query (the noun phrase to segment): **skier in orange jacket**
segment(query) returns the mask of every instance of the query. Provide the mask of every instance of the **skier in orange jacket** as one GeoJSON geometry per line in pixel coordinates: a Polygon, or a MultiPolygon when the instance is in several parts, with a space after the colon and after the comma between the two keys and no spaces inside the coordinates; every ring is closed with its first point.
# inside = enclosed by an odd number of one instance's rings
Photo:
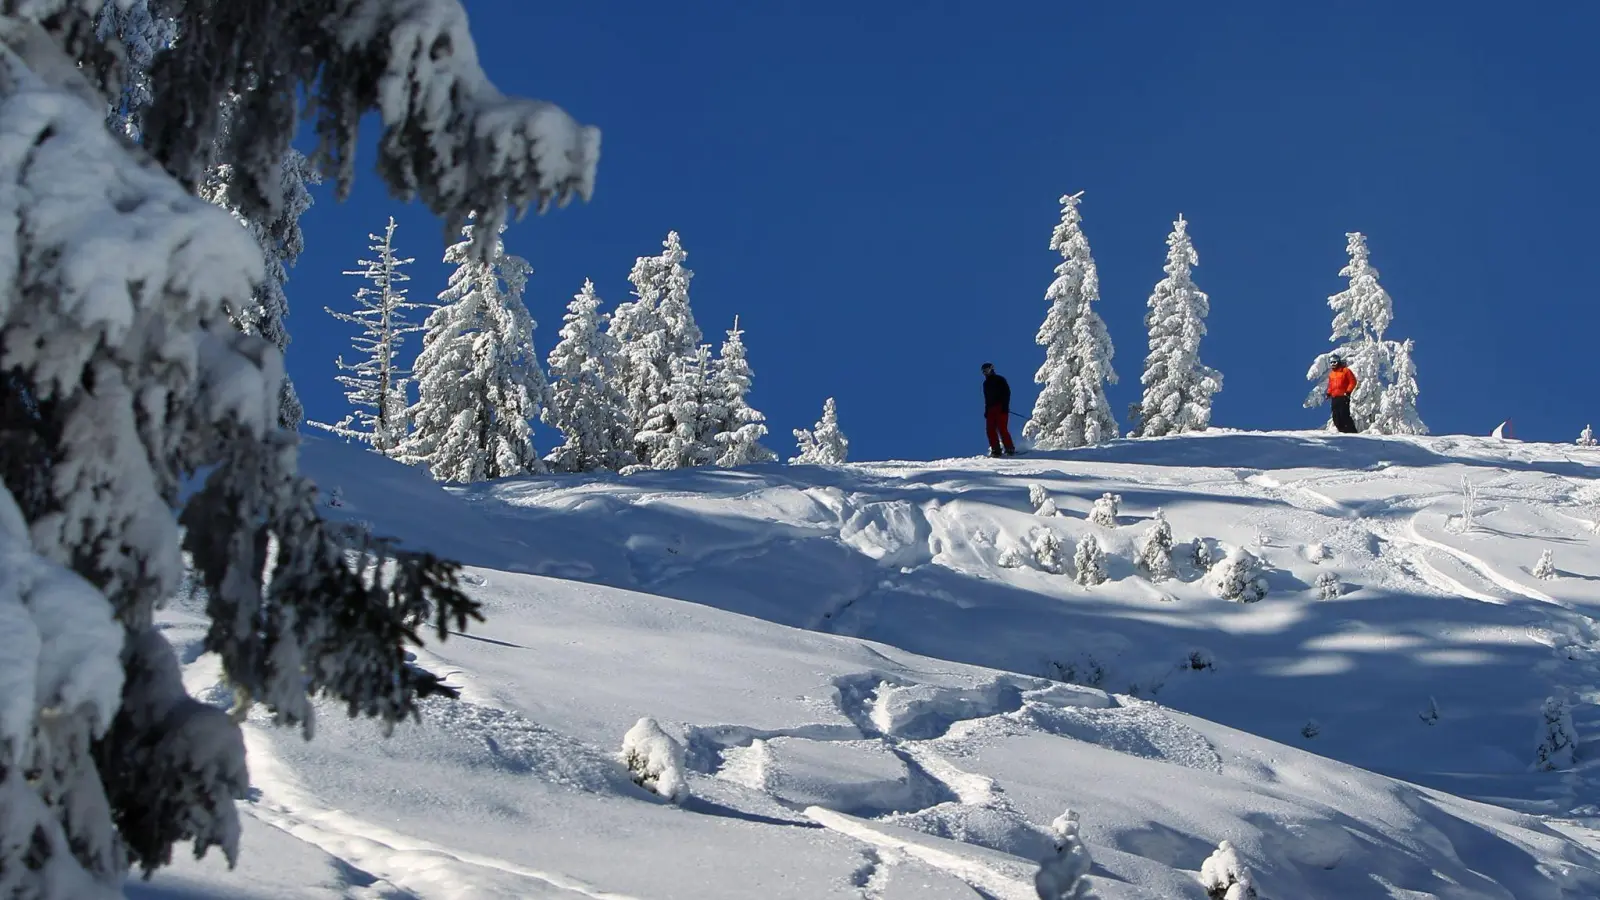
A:
{"type": "Polygon", "coordinates": [[[1351,397],[1358,383],[1356,376],[1345,364],[1341,356],[1334,356],[1331,360],[1326,396],[1330,400],[1332,409],[1332,420],[1337,430],[1343,433],[1354,433],[1358,430],[1353,420],[1350,407],[1351,397]]]}

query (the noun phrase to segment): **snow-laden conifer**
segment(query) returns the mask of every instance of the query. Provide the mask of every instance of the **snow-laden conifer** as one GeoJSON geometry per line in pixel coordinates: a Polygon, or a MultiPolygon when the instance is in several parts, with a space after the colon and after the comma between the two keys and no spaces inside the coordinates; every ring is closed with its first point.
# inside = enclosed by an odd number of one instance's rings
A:
{"type": "Polygon", "coordinates": [[[1029,501],[1036,515],[1043,517],[1053,517],[1059,515],[1059,510],[1054,500],[1050,495],[1048,491],[1042,484],[1035,483],[1029,485],[1029,501]]]}
{"type": "Polygon", "coordinates": [[[153,101],[150,72],[157,54],[170,48],[176,39],[176,23],[169,17],[151,10],[149,0],[104,0],[95,22],[96,37],[104,44],[115,40],[121,43],[124,68],[119,93],[111,97],[108,122],[114,130],[137,142],[141,139],[143,114],[153,101]]]}
{"type": "Polygon", "coordinates": [[[1553,563],[1553,552],[1546,548],[1541,554],[1537,562],[1531,571],[1533,577],[1545,580],[1555,580],[1558,576],[1558,572],[1553,563]]]}
{"type": "Polygon", "coordinates": [[[1092,859],[1080,833],[1079,817],[1075,811],[1068,810],[1051,824],[1051,832],[1053,851],[1041,862],[1039,871],[1035,874],[1035,888],[1038,900],[1091,900],[1088,878],[1092,867],[1092,859]]]}
{"type": "Polygon", "coordinates": [[[1206,430],[1210,426],[1213,396],[1221,389],[1222,375],[1201,362],[1199,352],[1201,340],[1206,333],[1205,319],[1209,312],[1209,297],[1193,283],[1191,268],[1198,264],[1198,257],[1187,231],[1187,223],[1180,214],[1167,241],[1166,277],[1159,281],[1149,299],[1145,322],[1148,332],[1148,352],[1141,381],[1144,391],[1134,426],[1136,436],[1153,437],[1206,430]]]}
{"type": "Polygon", "coordinates": [[[214,166],[231,166],[230,192],[270,222],[278,180],[306,93],[321,100],[311,112],[331,166],[349,162],[363,115],[380,113],[379,170],[390,189],[418,196],[438,215],[458,221],[475,207],[497,222],[515,207],[587,189],[597,137],[548,104],[507,98],[483,76],[457,0],[163,3],[183,37],[153,66],[139,153],[106,126],[106,107],[128,62],[100,41],[92,0],[7,4],[0,19],[0,139],[10,227],[0,232],[0,335],[0,532],[6,560],[0,603],[12,652],[0,652],[0,683],[32,687],[6,693],[1,771],[0,870],[9,894],[49,900],[118,897],[128,869],[165,866],[179,843],[237,858],[247,773],[238,721],[257,708],[273,721],[311,731],[314,696],[389,724],[416,716],[419,697],[451,691],[406,658],[424,626],[440,636],[465,624],[476,607],[458,588],[458,566],[322,520],[317,488],[298,473],[296,436],[282,429],[282,356],[270,340],[233,329],[226,313],[247,309],[264,273],[260,247],[224,213],[193,195],[214,166]],[[209,621],[199,650],[214,655],[237,700],[233,713],[188,696],[175,650],[153,621],[184,583],[187,561],[209,621]],[[246,93],[230,142],[216,141],[219,109],[246,93]],[[41,679],[45,663],[63,680],[41,679]]]}
{"type": "Polygon", "coordinates": [[[733,329],[729,330],[713,367],[710,392],[717,404],[720,415],[713,432],[717,466],[732,467],[775,461],[777,455],[759,442],[768,432],[765,415],[748,404],[748,395],[753,383],[753,374],[742,338],[743,333],[736,316],[733,329]]]}
{"type": "Polygon", "coordinates": [[[709,465],[716,460],[716,447],[712,438],[715,426],[721,417],[721,402],[711,395],[710,371],[712,364],[709,347],[703,344],[693,355],[672,359],[672,376],[663,399],[651,412],[642,431],[636,435],[636,443],[643,447],[652,469],[663,470],[709,465]]]}
{"type": "Polygon", "coordinates": [[[1057,276],[1045,294],[1050,307],[1035,339],[1046,351],[1046,359],[1033,378],[1042,388],[1023,434],[1043,449],[1064,449],[1102,442],[1117,437],[1119,431],[1105,394],[1104,384],[1118,381],[1112,368],[1113,346],[1103,321],[1092,305],[1099,299],[1097,270],[1081,226],[1081,193],[1062,197],[1062,219],[1053,232],[1050,247],[1064,258],[1055,271],[1057,276]]]}
{"type": "Polygon", "coordinates": [[[1096,536],[1091,533],[1083,536],[1077,544],[1074,559],[1075,579],[1078,584],[1089,587],[1103,583],[1107,580],[1105,552],[1096,536]]]}
{"type": "Polygon", "coordinates": [[[626,402],[616,383],[615,361],[618,351],[616,341],[603,330],[604,315],[599,312],[601,301],[588,279],[569,304],[557,344],[548,357],[549,399],[542,413],[542,420],[562,433],[564,441],[547,455],[546,464],[560,472],[619,471],[633,463],[633,434],[629,428],[626,402]]]}
{"type": "Polygon", "coordinates": [[[363,333],[354,339],[354,347],[367,359],[349,365],[341,355],[335,364],[342,373],[336,380],[346,388],[346,399],[357,409],[337,424],[309,423],[341,437],[360,440],[386,456],[396,455],[407,433],[406,371],[399,365],[397,353],[405,334],[423,330],[405,319],[404,311],[422,306],[406,300],[407,289],[403,285],[411,279],[401,268],[414,262],[414,258],[400,258],[393,247],[397,224],[391,216],[383,235],[369,234],[374,259],[359,260],[360,269],[344,272],[370,281],[355,293],[356,310],[353,314],[325,308],[336,319],[362,327],[363,333]]]}
{"type": "Polygon", "coordinates": [[[1242,861],[1229,841],[1222,841],[1214,852],[1202,864],[1200,877],[1201,883],[1207,893],[1208,900],[1254,900],[1258,897],[1249,868],[1242,861]]]}
{"type": "Polygon", "coordinates": [[[683,744],[663,730],[656,720],[644,716],[624,736],[620,757],[635,783],[672,803],[680,803],[690,797],[683,744]]]}
{"type": "Polygon", "coordinates": [[[1342,594],[1342,586],[1337,575],[1332,572],[1323,572],[1318,575],[1315,585],[1319,599],[1324,601],[1336,599],[1342,594]]]}
{"type": "Polygon", "coordinates": [[[794,434],[798,447],[798,454],[789,460],[789,464],[805,464],[836,465],[846,463],[848,452],[848,441],[839,426],[835,399],[831,397],[825,401],[822,417],[811,430],[796,429],[794,434]]]}
{"type": "Polygon", "coordinates": [[[664,433],[658,422],[653,427],[649,422],[668,398],[669,387],[674,379],[674,360],[692,361],[703,338],[690,307],[689,286],[694,272],[683,265],[686,257],[677,231],[668,233],[659,256],[638,258],[628,280],[634,285],[634,300],[618,305],[607,331],[618,343],[617,369],[619,389],[627,399],[630,427],[639,437],[634,449],[640,465],[655,467],[652,448],[643,437],[647,432],[664,433]]]}
{"type": "Polygon", "coordinates": [[[473,255],[474,230],[481,226],[470,224],[462,229],[463,240],[448,248],[443,259],[458,266],[425,325],[424,344],[413,368],[419,398],[408,411],[414,429],[401,447],[400,457],[409,463],[425,465],[437,480],[467,483],[545,470],[532,441],[531,422],[538,417],[547,386],[533,344],[534,323],[521,299],[531,267],[523,258],[506,252],[502,239],[496,237],[485,260],[473,255]]]}
{"type": "Polygon", "coordinates": [[[1214,594],[1222,599],[1246,603],[1258,601],[1266,596],[1267,584],[1264,578],[1260,577],[1261,561],[1246,549],[1239,547],[1231,550],[1223,560],[1210,568],[1206,578],[1214,594]]]}
{"type": "Polygon", "coordinates": [[[1388,382],[1381,395],[1378,412],[1370,428],[1372,432],[1381,434],[1428,435],[1428,429],[1419,417],[1417,406],[1419,391],[1413,357],[1414,341],[1409,340],[1387,343],[1389,361],[1388,382]]]}
{"type": "Polygon", "coordinates": [[[1191,551],[1188,558],[1191,566],[1197,575],[1204,575],[1211,570],[1215,561],[1215,555],[1211,543],[1205,538],[1196,538],[1191,546],[1191,551]]]}
{"type": "Polygon", "coordinates": [[[1140,543],[1137,566],[1152,582],[1159,582],[1171,579],[1174,575],[1173,550],[1174,543],[1172,530],[1162,511],[1157,509],[1153,521],[1140,543]]]}
{"type": "Polygon", "coordinates": [[[1569,704],[1559,697],[1549,697],[1543,702],[1540,712],[1540,722],[1537,729],[1534,768],[1537,772],[1570,769],[1576,763],[1575,750],[1578,742],[1569,704]]]}
{"type": "Polygon", "coordinates": [[[1089,517],[1092,523],[1101,527],[1113,529],[1117,527],[1121,500],[1121,496],[1107,491],[1101,497],[1094,501],[1089,517]]]}
{"type": "Polygon", "coordinates": [[[1048,528],[1040,528],[1031,536],[1030,548],[1040,569],[1053,574],[1059,574],[1064,571],[1065,565],[1061,540],[1055,532],[1048,528]]]}
{"type": "Polygon", "coordinates": [[[1593,447],[1597,445],[1597,441],[1590,425],[1586,425],[1580,434],[1576,442],[1578,446],[1587,447],[1593,447]]]}

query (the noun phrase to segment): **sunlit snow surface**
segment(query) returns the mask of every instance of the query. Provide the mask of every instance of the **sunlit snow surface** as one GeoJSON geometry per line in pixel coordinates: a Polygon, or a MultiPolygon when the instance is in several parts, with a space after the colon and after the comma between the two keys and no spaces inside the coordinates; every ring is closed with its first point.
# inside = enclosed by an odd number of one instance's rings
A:
{"type": "MultiPolygon", "coordinates": [[[[1069,807],[1080,814],[1099,898],[1204,898],[1197,872],[1223,839],[1234,845],[1263,898],[1589,898],[1600,896],[1599,820],[1600,740],[1580,744],[1576,771],[1531,772],[1542,700],[1567,697],[1580,737],[1600,736],[1600,550],[1600,451],[1469,438],[1397,439],[1227,432],[1025,457],[515,480],[451,491],[356,447],[308,438],[303,466],[343,504],[327,511],[464,561],[488,621],[419,655],[463,694],[427,705],[423,722],[382,735],[324,704],[313,741],[254,722],[247,731],[256,797],[248,803],[242,865],[185,861],[127,892],[135,898],[788,898],[1032,898],[1036,861],[1050,851],[1049,823],[1069,807]],[[624,733],[648,715],[684,744],[691,799],[676,807],[633,785],[617,757],[624,733]],[[1269,594],[1250,605],[1215,598],[1187,559],[1195,537],[1261,557],[1269,594]],[[1092,530],[1106,548],[1110,581],[1089,589],[1030,564],[1037,529],[1055,530],[1068,550],[1092,530]],[[1157,507],[1174,526],[1180,578],[1152,585],[1134,569],[1135,549],[1157,507]],[[1091,526],[1087,511],[1107,491],[1122,496],[1117,528],[1091,526]],[[1459,529],[1463,477],[1480,487],[1473,528],[1459,529]],[[1061,515],[1035,517],[1028,485],[1046,487],[1061,515]],[[1337,599],[1318,600],[1317,577],[1331,571],[1343,587],[1337,599]],[[1536,580],[1529,571],[1548,548],[1560,577],[1536,580]]],[[[164,614],[175,645],[197,647],[202,619],[182,600],[164,614]]],[[[227,703],[213,658],[192,651],[189,689],[227,703]]]]}

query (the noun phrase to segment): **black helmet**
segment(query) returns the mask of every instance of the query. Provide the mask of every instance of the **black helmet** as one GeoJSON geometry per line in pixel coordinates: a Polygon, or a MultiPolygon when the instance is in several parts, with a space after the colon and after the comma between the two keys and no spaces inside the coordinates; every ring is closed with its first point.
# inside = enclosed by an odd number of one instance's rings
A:
{"type": "Polygon", "coordinates": [[[991,362],[986,362],[982,364],[981,369],[984,373],[988,373],[994,371],[994,366],[991,362]]]}
{"type": "Polygon", "coordinates": [[[1330,364],[1334,367],[1344,366],[1345,362],[1342,356],[1336,354],[1330,357],[1330,364]]]}

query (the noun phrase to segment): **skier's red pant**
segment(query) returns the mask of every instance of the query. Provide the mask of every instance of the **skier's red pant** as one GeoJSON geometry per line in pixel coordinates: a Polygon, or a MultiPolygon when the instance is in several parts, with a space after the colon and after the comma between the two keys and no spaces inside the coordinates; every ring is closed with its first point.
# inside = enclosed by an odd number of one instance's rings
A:
{"type": "Polygon", "coordinates": [[[998,451],[1003,446],[1005,451],[1014,452],[1014,447],[1011,435],[1009,431],[1009,411],[1004,407],[989,407],[985,413],[987,436],[991,450],[998,451]]]}

